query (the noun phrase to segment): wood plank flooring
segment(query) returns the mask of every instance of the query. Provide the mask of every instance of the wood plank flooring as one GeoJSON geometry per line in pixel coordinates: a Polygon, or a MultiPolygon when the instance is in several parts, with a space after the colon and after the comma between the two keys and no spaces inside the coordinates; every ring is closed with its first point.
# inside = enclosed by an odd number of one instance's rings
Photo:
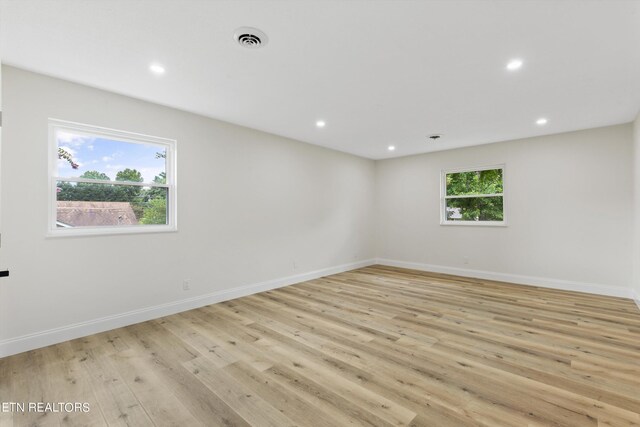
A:
{"type": "Polygon", "coordinates": [[[545,289],[377,266],[372,266],[171,316],[17,355],[0,360],[0,402],[89,402],[89,413],[0,413],[0,426],[103,426],[359,426],[640,426],[640,311],[631,300],[545,289]]]}

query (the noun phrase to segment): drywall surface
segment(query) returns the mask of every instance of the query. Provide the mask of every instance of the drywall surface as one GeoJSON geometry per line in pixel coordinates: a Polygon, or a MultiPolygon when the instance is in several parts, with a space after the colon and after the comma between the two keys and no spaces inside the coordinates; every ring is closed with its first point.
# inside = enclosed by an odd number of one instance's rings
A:
{"type": "Polygon", "coordinates": [[[3,265],[11,269],[11,276],[0,283],[0,340],[16,351],[29,347],[28,339],[76,325],[94,325],[70,334],[75,335],[96,330],[95,319],[113,319],[124,313],[138,313],[137,321],[145,318],[139,314],[151,307],[165,307],[175,303],[200,296],[232,294],[234,289],[262,289],[318,274],[365,264],[374,257],[374,197],[375,165],[373,161],[214,120],[11,67],[2,68],[4,112],[2,171],[3,265]],[[46,238],[47,222],[48,161],[47,124],[49,117],[177,140],[178,232],[170,233],[61,238],[46,238]],[[189,278],[191,291],[182,291],[182,280],[189,278]]]}
{"type": "Polygon", "coordinates": [[[377,249],[380,262],[472,276],[608,294],[628,297],[631,276],[632,224],[632,125],[621,125],[446,151],[377,162],[377,249]],[[505,163],[505,201],[508,227],[455,226],[440,225],[440,170],[505,163]]]}
{"type": "Polygon", "coordinates": [[[634,203],[634,226],[633,241],[634,245],[632,262],[633,268],[632,293],[640,309],[640,111],[633,123],[633,161],[634,181],[633,185],[634,191],[633,197],[634,203]]]}
{"type": "Polygon", "coordinates": [[[640,295],[640,121],[630,124],[506,142],[376,162],[10,67],[3,67],[4,126],[1,165],[2,265],[11,269],[11,277],[0,280],[0,356],[227,299],[370,264],[376,256],[381,263],[473,276],[615,295],[628,296],[631,282],[637,299],[640,295]],[[55,118],[178,140],[178,233],[60,238],[47,238],[47,119],[55,118]],[[440,226],[440,170],[505,163],[508,227],[440,226]],[[191,291],[181,290],[184,279],[190,279],[191,291]]]}

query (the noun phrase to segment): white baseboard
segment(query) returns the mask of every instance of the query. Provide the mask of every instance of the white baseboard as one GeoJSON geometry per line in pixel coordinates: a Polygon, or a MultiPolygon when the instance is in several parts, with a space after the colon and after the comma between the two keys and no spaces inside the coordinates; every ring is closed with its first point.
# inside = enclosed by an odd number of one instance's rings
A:
{"type": "Polygon", "coordinates": [[[631,296],[632,298],[635,302],[638,307],[639,311],[640,309],[640,291],[632,289],[631,290],[631,296]]]}
{"type": "Polygon", "coordinates": [[[85,336],[110,330],[193,309],[216,303],[233,299],[290,285],[375,264],[375,260],[371,259],[332,267],[301,274],[215,292],[190,298],[104,317],[21,336],[0,341],[0,358],[85,336]]]}
{"type": "MultiPolygon", "coordinates": [[[[376,259],[377,264],[437,273],[449,274],[466,277],[506,282],[525,285],[572,291],[627,298],[632,298],[631,289],[622,287],[615,287],[598,284],[580,282],[531,276],[519,275],[486,271],[436,265],[387,259],[376,259]]],[[[636,301],[638,304],[638,297],[636,301]]]]}

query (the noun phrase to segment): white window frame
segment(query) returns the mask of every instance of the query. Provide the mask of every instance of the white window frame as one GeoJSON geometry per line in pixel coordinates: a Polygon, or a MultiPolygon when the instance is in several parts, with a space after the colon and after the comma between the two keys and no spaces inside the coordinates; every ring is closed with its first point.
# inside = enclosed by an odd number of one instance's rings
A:
{"type": "Polygon", "coordinates": [[[441,170],[441,174],[440,185],[441,189],[440,206],[440,225],[480,226],[507,227],[506,180],[506,168],[505,164],[498,164],[496,165],[490,165],[441,170]],[[502,169],[502,181],[503,193],[457,196],[446,196],[446,174],[465,172],[474,172],[488,170],[493,169],[502,169]],[[499,197],[500,195],[503,199],[503,221],[459,221],[447,220],[446,209],[446,201],[449,199],[461,198],[494,197],[499,197]]]}
{"type": "Polygon", "coordinates": [[[177,195],[176,172],[176,140],[140,134],[50,118],[49,123],[49,167],[48,176],[49,182],[47,237],[83,236],[146,233],[173,232],[177,231],[177,195]],[[57,131],[65,131],[76,135],[93,136],[136,144],[152,144],[164,147],[166,155],[166,184],[161,184],[150,182],[109,181],[109,184],[118,185],[167,188],[167,212],[168,220],[167,224],[149,225],[125,225],[92,227],[62,228],[56,227],[57,215],[57,181],[105,184],[108,181],[91,179],[61,177],[57,176],[58,166],[58,147],[56,135],[57,131]]]}

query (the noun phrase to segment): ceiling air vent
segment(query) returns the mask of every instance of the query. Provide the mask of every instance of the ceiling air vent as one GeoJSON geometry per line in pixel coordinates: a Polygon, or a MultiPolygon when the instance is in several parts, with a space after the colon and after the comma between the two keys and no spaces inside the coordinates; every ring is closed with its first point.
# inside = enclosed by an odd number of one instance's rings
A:
{"type": "Polygon", "coordinates": [[[234,39],[242,46],[246,48],[252,49],[256,49],[267,44],[268,38],[265,33],[258,29],[250,27],[241,27],[236,30],[234,34],[234,39]]]}

